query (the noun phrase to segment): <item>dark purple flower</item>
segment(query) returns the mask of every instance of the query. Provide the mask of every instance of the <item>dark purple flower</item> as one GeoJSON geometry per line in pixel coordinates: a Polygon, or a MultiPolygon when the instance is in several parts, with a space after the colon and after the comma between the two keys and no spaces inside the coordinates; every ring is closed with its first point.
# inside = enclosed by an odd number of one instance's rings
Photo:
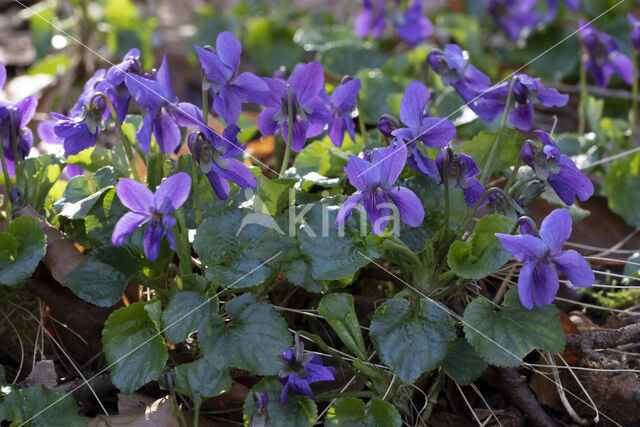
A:
{"type": "MultiPolygon", "coordinates": [[[[508,117],[510,121],[517,129],[524,130],[529,130],[533,124],[534,106],[534,101],[538,101],[545,106],[562,106],[566,105],[569,99],[569,95],[559,94],[557,90],[552,88],[548,89],[543,86],[539,78],[533,78],[525,74],[515,74],[513,77],[513,103],[510,111],[508,117]]],[[[486,100],[492,100],[504,103],[508,95],[509,87],[512,83],[508,81],[494,86],[483,95],[486,100]]]]}
{"type": "Polygon", "coordinates": [[[620,75],[627,84],[632,84],[633,80],[633,65],[631,60],[619,51],[618,45],[612,37],[594,28],[591,24],[581,20],[579,23],[580,29],[580,35],[589,57],[584,66],[587,70],[591,69],[594,81],[598,86],[603,88],[607,87],[610,79],[614,72],[620,75]]]}
{"type": "MultiPolygon", "coordinates": [[[[15,170],[16,162],[27,157],[33,145],[33,135],[31,130],[26,126],[33,116],[37,106],[37,100],[35,96],[31,95],[14,104],[9,103],[5,101],[0,101],[0,147],[3,151],[8,172],[11,177],[15,176],[15,170]],[[19,158],[15,160],[12,142],[14,137],[19,158]]],[[[0,88],[1,90],[6,79],[6,71],[2,62],[0,62],[0,88]]]]}
{"type": "Polygon", "coordinates": [[[176,220],[171,214],[185,202],[191,189],[191,177],[182,171],[165,179],[157,188],[155,194],[144,185],[134,180],[127,178],[121,179],[116,185],[116,192],[123,205],[132,210],[124,215],[116,224],[112,236],[112,243],[116,246],[121,246],[126,238],[137,228],[148,222],[148,226],[144,238],[144,248],[145,256],[151,261],[155,261],[159,255],[162,238],[166,235],[172,250],[176,251],[172,227],[176,224],[176,220]]]}
{"type": "Polygon", "coordinates": [[[338,213],[334,226],[337,227],[345,224],[353,209],[362,203],[372,226],[372,233],[377,236],[384,231],[390,219],[392,205],[396,208],[403,222],[413,227],[419,226],[425,218],[424,208],[418,197],[410,190],[404,187],[393,187],[406,162],[407,150],[403,143],[392,147],[375,149],[372,154],[366,159],[351,155],[348,164],[344,169],[350,182],[358,191],[348,197],[338,213]]]}
{"type": "Polygon", "coordinates": [[[293,348],[285,350],[279,358],[284,365],[278,374],[278,379],[284,386],[281,395],[280,401],[283,407],[286,403],[289,390],[299,395],[305,395],[315,400],[315,397],[310,387],[310,384],[322,381],[333,381],[336,370],[331,367],[324,367],[320,356],[312,352],[305,351],[303,346],[296,333],[295,340],[295,344],[293,348]]]}
{"type": "MultiPolygon", "coordinates": [[[[435,161],[439,175],[440,175],[441,183],[444,182],[444,175],[447,174],[447,180],[450,186],[461,188],[463,191],[465,200],[468,206],[473,207],[484,194],[486,190],[479,180],[475,177],[483,171],[478,167],[475,161],[472,157],[462,153],[455,154],[448,148],[439,151],[435,161]]],[[[483,205],[487,203],[487,199],[484,200],[483,205]]]]}
{"type": "Polygon", "coordinates": [[[489,12],[497,23],[512,41],[516,41],[522,37],[526,37],[531,31],[540,21],[540,17],[534,10],[538,0],[484,0],[489,12]]]}
{"type": "Polygon", "coordinates": [[[343,142],[345,131],[348,133],[352,141],[355,141],[355,125],[350,115],[352,111],[356,108],[356,102],[361,83],[359,79],[353,79],[339,85],[330,96],[326,98],[327,105],[331,114],[328,129],[328,135],[332,143],[337,147],[341,147],[343,142]]]}
{"type": "Polygon", "coordinates": [[[583,202],[588,199],[594,194],[594,188],[592,183],[589,178],[580,172],[580,171],[569,157],[561,153],[559,148],[550,135],[543,131],[537,130],[536,133],[539,139],[542,143],[542,148],[530,141],[525,144],[521,151],[521,159],[536,172],[537,177],[543,180],[548,180],[551,186],[563,202],[568,205],[572,205],[576,197],[583,202]]]}
{"type": "Polygon", "coordinates": [[[542,306],[550,304],[554,299],[559,287],[558,271],[564,274],[575,287],[589,287],[595,280],[593,272],[583,256],[574,250],[562,250],[564,243],[571,234],[572,226],[571,217],[566,209],[556,209],[543,220],[538,237],[526,234],[516,235],[511,235],[496,233],[504,248],[512,253],[517,260],[524,263],[520,271],[518,282],[519,295],[522,305],[528,309],[532,309],[533,305],[542,306]]]}
{"type": "MultiPolygon", "coordinates": [[[[547,22],[553,21],[556,17],[558,12],[559,0],[545,0],[547,4],[548,8],[547,14],[544,19],[547,22]]],[[[564,3],[567,8],[568,9],[573,11],[577,10],[580,5],[580,0],[564,0],[564,3]]]]}
{"type": "Polygon", "coordinates": [[[241,114],[242,104],[251,102],[262,103],[269,97],[269,88],[263,80],[252,73],[246,72],[238,75],[241,53],[241,45],[238,39],[230,32],[223,32],[218,35],[216,42],[216,53],[204,48],[195,46],[203,72],[213,83],[213,93],[214,97],[213,106],[215,111],[229,124],[233,124],[237,122],[241,114]]]}
{"type": "Polygon", "coordinates": [[[417,45],[420,41],[430,36],[433,32],[433,27],[430,21],[424,14],[423,8],[424,0],[415,0],[407,10],[395,15],[393,21],[399,36],[406,41],[409,45],[413,46],[417,45]]]}
{"type": "Polygon", "coordinates": [[[444,51],[437,49],[432,50],[428,57],[428,62],[430,66],[440,77],[443,85],[450,85],[458,92],[461,97],[467,104],[481,119],[490,122],[498,116],[503,109],[499,108],[493,110],[485,108],[477,108],[476,103],[481,100],[478,98],[488,89],[491,83],[490,78],[471,64],[463,51],[458,45],[452,44],[447,44],[444,51]]]}
{"type": "Polygon", "coordinates": [[[293,130],[291,148],[298,153],[303,147],[307,138],[320,134],[329,120],[330,114],[323,99],[324,81],[324,74],[321,64],[314,61],[309,63],[296,66],[287,83],[281,80],[273,78],[264,78],[270,89],[270,97],[265,103],[266,108],[260,113],[258,120],[258,127],[263,135],[273,135],[279,130],[287,143],[289,121],[288,102],[289,90],[292,101],[293,130]]]}
{"type": "Polygon", "coordinates": [[[147,110],[141,127],[136,134],[140,146],[146,153],[150,147],[152,133],[163,154],[171,153],[177,149],[181,141],[181,136],[177,114],[178,108],[177,104],[178,99],[174,92],[169,73],[167,62],[165,57],[160,67],[152,78],[137,75],[129,73],[125,75],[125,83],[131,94],[136,101],[143,109],[147,110]]]}
{"type": "Polygon", "coordinates": [[[115,95],[115,101],[114,106],[119,122],[123,122],[127,113],[131,97],[125,83],[125,76],[130,73],[137,75],[142,75],[142,67],[139,60],[140,56],[140,51],[136,47],[127,52],[120,63],[113,66],[107,71],[106,80],[111,84],[114,89],[115,95]]]}
{"type": "Polygon", "coordinates": [[[640,51],[640,21],[636,19],[633,15],[629,13],[627,17],[629,21],[633,26],[630,34],[630,38],[633,46],[636,51],[640,51]]]}
{"type": "Polygon", "coordinates": [[[408,153],[407,163],[416,171],[427,174],[436,180],[438,176],[434,161],[421,152],[416,141],[421,141],[426,147],[441,148],[455,138],[456,130],[455,126],[449,119],[428,117],[425,113],[425,109],[430,99],[431,95],[425,85],[417,80],[407,84],[400,106],[399,115],[402,122],[406,127],[395,130],[391,133],[403,144],[408,146],[408,153]]]}
{"type": "Polygon", "coordinates": [[[358,37],[364,37],[371,35],[375,38],[379,38],[382,34],[385,28],[387,19],[386,16],[386,9],[385,0],[363,0],[363,9],[356,19],[354,27],[355,33],[358,37]]]}

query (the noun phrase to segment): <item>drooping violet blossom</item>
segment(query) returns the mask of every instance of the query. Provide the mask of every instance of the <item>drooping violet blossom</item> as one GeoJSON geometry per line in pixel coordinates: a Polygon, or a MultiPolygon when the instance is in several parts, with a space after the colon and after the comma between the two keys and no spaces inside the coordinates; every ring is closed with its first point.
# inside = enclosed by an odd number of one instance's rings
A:
{"type": "Polygon", "coordinates": [[[125,76],[130,73],[137,75],[142,75],[142,66],[140,62],[140,52],[136,47],[127,52],[120,63],[113,66],[106,72],[106,79],[113,87],[115,94],[115,99],[114,108],[120,122],[124,121],[130,103],[131,97],[125,83],[125,76]]]}
{"type": "Polygon", "coordinates": [[[410,45],[415,46],[422,40],[429,37],[433,32],[433,26],[429,20],[424,14],[423,5],[425,0],[414,0],[407,10],[396,14],[393,19],[398,35],[410,45]]]}
{"type": "Polygon", "coordinates": [[[516,41],[527,36],[531,31],[540,21],[540,16],[534,10],[538,0],[484,0],[489,12],[497,24],[506,34],[510,40],[516,41]]]}
{"type": "Polygon", "coordinates": [[[337,147],[341,147],[343,142],[345,132],[347,132],[352,141],[355,141],[355,125],[351,117],[351,113],[356,107],[356,102],[359,90],[361,89],[361,83],[359,79],[351,79],[337,86],[330,97],[323,93],[329,110],[331,114],[328,129],[328,135],[332,143],[337,147]]]}
{"type": "Polygon", "coordinates": [[[284,385],[281,395],[280,402],[283,407],[286,403],[289,390],[296,394],[308,396],[315,401],[315,397],[309,384],[322,381],[333,381],[335,378],[336,370],[331,367],[324,367],[320,356],[312,352],[305,351],[303,343],[300,342],[298,334],[296,334],[293,348],[288,349],[283,352],[279,359],[284,365],[278,373],[278,379],[284,385]]]}
{"type": "Polygon", "coordinates": [[[430,99],[431,95],[425,85],[418,81],[413,81],[407,85],[400,105],[399,116],[405,127],[395,130],[391,133],[401,143],[408,146],[408,155],[407,162],[414,170],[426,174],[437,180],[438,176],[434,160],[423,154],[417,144],[418,140],[427,147],[440,149],[455,138],[456,130],[455,125],[449,120],[445,118],[428,117],[425,113],[425,109],[430,99]]]}
{"type": "Polygon", "coordinates": [[[31,95],[21,100],[15,104],[11,104],[0,100],[0,132],[1,144],[4,154],[8,172],[11,177],[15,176],[15,167],[18,160],[26,158],[31,150],[33,143],[33,136],[32,131],[26,126],[34,115],[37,105],[37,100],[35,96],[31,95]],[[19,159],[14,159],[14,152],[12,142],[14,137],[19,159]]]}
{"type": "MultiPolygon", "coordinates": [[[[462,153],[454,154],[452,150],[447,148],[440,151],[437,156],[435,161],[442,184],[446,173],[447,179],[449,185],[463,189],[465,201],[468,206],[473,207],[480,199],[486,191],[484,187],[476,177],[483,171],[478,167],[475,161],[472,157],[462,153]]],[[[486,198],[482,205],[484,206],[488,201],[486,198]]]]}
{"type": "Polygon", "coordinates": [[[596,85],[602,88],[607,87],[613,73],[618,73],[627,84],[632,84],[633,80],[633,66],[632,62],[629,58],[619,51],[618,45],[612,37],[594,28],[591,24],[581,20],[579,23],[580,29],[580,36],[588,54],[589,58],[585,62],[583,67],[587,70],[591,70],[594,81],[596,85]]]}
{"type": "Polygon", "coordinates": [[[444,51],[437,49],[432,50],[428,56],[428,62],[430,66],[439,76],[443,85],[450,85],[454,88],[469,107],[473,111],[479,116],[483,114],[481,119],[487,121],[491,121],[501,113],[501,109],[494,113],[476,108],[477,98],[481,96],[489,87],[491,83],[490,78],[470,63],[466,54],[458,45],[452,44],[447,44],[444,51]]]}
{"type": "Polygon", "coordinates": [[[640,21],[633,16],[630,12],[627,16],[629,21],[633,27],[630,34],[630,38],[634,49],[638,52],[640,52],[640,21]]]}
{"type": "Polygon", "coordinates": [[[269,403],[268,393],[264,392],[253,392],[254,404],[254,408],[251,415],[250,426],[263,427],[271,426],[267,408],[269,403]]]}
{"type": "Polygon", "coordinates": [[[223,32],[218,35],[216,42],[216,52],[195,45],[195,47],[203,73],[213,82],[213,108],[228,124],[235,124],[241,115],[242,103],[262,103],[269,97],[269,88],[263,80],[252,73],[248,72],[238,74],[242,47],[238,39],[231,32],[223,32]]]}
{"type": "Polygon", "coordinates": [[[269,99],[264,103],[266,107],[260,114],[258,118],[258,125],[260,132],[264,135],[274,135],[279,129],[283,138],[287,143],[289,125],[293,126],[291,148],[298,153],[303,147],[307,138],[315,136],[322,132],[330,117],[330,113],[326,106],[322,96],[324,88],[324,74],[321,64],[315,61],[309,63],[296,66],[287,83],[281,80],[273,78],[264,78],[270,89],[269,99]],[[293,123],[289,124],[288,97],[289,90],[292,101],[292,111],[293,123]]]}
{"type": "Polygon", "coordinates": [[[593,271],[583,256],[574,250],[562,250],[565,242],[570,236],[572,228],[572,221],[567,209],[555,209],[543,220],[538,237],[526,234],[516,235],[511,235],[496,233],[503,247],[514,255],[517,260],[524,263],[520,271],[518,282],[518,290],[521,304],[530,311],[534,305],[543,306],[552,303],[557,293],[559,286],[558,271],[564,274],[575,287],[586,287],[591,286],[595,279],[593,271]]]}
{"type": "Polygon", "coordinates": [[[547,89],[542,84],[540,78],[533,78],[525,74],[515,74],[513,77],[513,83],[507,81],[494,86],[482,96],[486,99],[505,103],[508,95],[510,85],[513,84],[513,103],[508,116],[509,121],[518,129],[523,130],[528,130],[532,127],[534,112],[534,100],[545,106],[563,106],[567,104],[569,96],[564,94],[560,94],[556,89],[552,88],[547,89]]]}
{"type": "Polygon", "coordinates": [[[170,215],[185,202],[191,189],[191,177],[182,171],[165,179],[157,188],[155,194],[144,185],[134,180],[127,178],[120,179],[116,185],[116,193],[123,205],[132,210],[124,215],[116,224],[112,236],[112,243],[116,246],[121,246],[126,238],[137,228],[144,224],[149,223],[144,236],[144,253],[148,260],[155,261],[159,255],[162,238],[166,236],[172,250],[176,250],[172,228],[176,223],[176,219],[170,215]]]}
{"type": "Polygon", "coordinates": [[[174,92],[169,73],[167,62],[165,56],[160,67],[152,78],[129,73],[125,75],[125,84],[132,96],[141,107],[146,110],[142,125],[136,134],[140,146],[146,153],[150,148],[152,133],[162,153],[167,154],[176,150],[181,142],[181,137],[179,125],[179,107],[177,103],[178,99],[174,92]]]}
{"type": "Polygon", "coordinates": [[[355,34],[359,37],[366,37],[370,35],[377,39],[381,36],[386,26],[387,21],[385,0],[363,0],[363,9],[356,19],[354,26],[355,34]]]}
{"type": "MultiPolygon", "coordinates": [[[[544,0],[547,4],[548,9],[547,13],[543,19],[547,22],[553,21],[556,17],[558,12],[559,0],[544,0]]],[[[580,0],[564,0],[564,3],[567,9],[574,11],[578,9],[580,5],[580,0]]]]}
{"type": "Polygon", "coordinates": [[[592,182],[588,177],[581,173],[572,160],[566,155],[562,154],[558,146],[549,134],[540,130],[536,130],[539,140],[543,143],[541,147],[529,140],[523,147],[520,154],[523,161],[532,168],[533,168],[538,178],[544,181],[548,180],[550,185],[559,197],[565,204],[570,205],[574,203],[576,197],[583,202],[588,199],[594,194],[594,188],[592,182]]]}
{"type": "Polygon", "coordinates": [[[425,214],[421,201],[412,191],[404,187],[393,187],[406,162],[407,150],[405,144],[399,144],[386,148],[379,148],[365,154],[365,159],[351,155],[348,164],[344,169],[350,182],[358,191],[348,197],[338,213],[334,226],[337,227],[345,224],[353,209],[362,203],[372,226],[373,235],[379,235],[385,230],[390,218],[391,206],[395,205],[403,222],[413,227],[419,226],[424,219],[425,214]]]}

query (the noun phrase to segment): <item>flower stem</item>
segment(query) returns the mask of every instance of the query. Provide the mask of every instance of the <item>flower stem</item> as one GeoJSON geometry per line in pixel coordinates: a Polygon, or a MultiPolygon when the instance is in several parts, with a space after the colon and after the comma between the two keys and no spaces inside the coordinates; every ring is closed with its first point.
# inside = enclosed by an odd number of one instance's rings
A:
{"type": "Polygon", "coordinates": [[[4,176],[6,195],[5,202],[6,206],[7,222],[10,223],[11,221],[11,191],[12,185],[5,159],[4,150],[2,146],[1,135],[0,137],[0,161],[2,168],[4,176]]]}
{"type": "Polygon", "coordinates": [[[512,77],[509,84],[508,93],[505,105],[505,108],[501,122],[500,127],[492,145],[486,162],[483,168],[483,171],[480,178],[480,182],[484,185],[491,175],[490,169],[494,161],[501,137],[504,131],[511,106],[513,98],[513,90],[515,82],[515,78],[512,77]]]}
{"type": "Polygon", "coordinates": [[[492,187],[485,192],[476,203],[468,214],[462,222],[460,226],[459,233],[455,240],[460,240],[466,229],[468,223],[480,207],[484,201],[490,194],[495,193],[500,193],[503,197],[507,197],[503,190],[496,187],[492,187]]]}
{"type": "Polygon", "coordinates": [[[183,209],[181,206],[175,213],[179,229],[179,234],[178,239],[176,239],[178,257],[180,261],[180,273],[182,276],[192,273],[191,256],[191,251],[187,228],[183,209]]]}
{"type": "Polygon", "coordinates": [[[632,97],[632,103],[631,126],[630,147],[634,147],[636,144],[637,127],[638,115],[638,96],[639,92],[638,65],[638,54],[635,49],[632,49],[633,72],[632,97]]]}
{"type": "Polygon", "coordinates": [[[368,146],[368,137],[366,129],[366,125],[364,121],[363,111],[361,107],[361,105],[360,96],[358,95],[356,99],[356,105],[358,112],[358,119],[360,131],[362,139],[364,146],[368,146]]]}
{"type": "Polygon", "coordinates": [[[438,400],[438,396],[444,387],[445,381],[444,375],[442,370],[440,370],[437,375],[428,394],[427,401],[427,405],[424,411],[420,416],[423,421],[427,421],[430,417],[434,407],[438,400]]]}
{"type": "Polygon", "coordinates": [[[522,164],[522,160],[521,156],[519,156],[516,164],[504,188],[504,192],[507,193],[510,188],[513,184],[517,175],[518,172],[522,164]]]}
{"type": "Polygon", "coordinates": [[[585,55],[583,43],[581,41],[580,52],[579,69],[580,77],[580,99],[578,115],[579,115],[578,130],[578,134],[583,135],[585,131],[586,121],[587,93],[587,79],[584,58],[585,55]]]}
{"type": "Polygon", "coordinates": [[[99,92],[94,95],[91,100],[91,103],[93,103],[96,97],[100,97],[104,100],[108,107],[110,111],[111,115],[114,120],[124,148],[129,161],[133,176],[136,181],[142,182],[139,175],[136,167],[132,149],[130,142],[127,137],[122,128],[122,126],[117,116],[115,109],[113,105],[107,96],[103,93],[99,92]]]}
{"type": "Polygon", "coordinates": [[[286,172],[288,165],[291,153],[291,149],[293,132],[293,104],[291,91],[289,86],[287,84],[288,124],[288,134],[286,144],[285,152],[280,171],[279,178],[282,178],[286,172]]]}
{"type": "Polygon", "coordinates": [[[390,250],[397,252],[404,255],[411,260],[415,268],[421,269],[423,268],[423,264],[418,256],[403,242],[398,238],[394,236],[389,236],[383,243],[383,247],[390,250]]]}

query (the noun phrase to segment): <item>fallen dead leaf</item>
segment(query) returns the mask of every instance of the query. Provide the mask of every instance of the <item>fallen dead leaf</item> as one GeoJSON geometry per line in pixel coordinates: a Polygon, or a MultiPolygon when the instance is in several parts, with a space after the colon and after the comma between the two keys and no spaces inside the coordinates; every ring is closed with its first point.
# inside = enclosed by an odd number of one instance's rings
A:
{"type": "Polygon", "coordinates": [[[27,387],[37,384],[41,384],[50,389],[54,389],[57,384],[57,376],[53,360],[41,360],[36,363],[34,368],[24,381],[24,386],[27,387]]]}

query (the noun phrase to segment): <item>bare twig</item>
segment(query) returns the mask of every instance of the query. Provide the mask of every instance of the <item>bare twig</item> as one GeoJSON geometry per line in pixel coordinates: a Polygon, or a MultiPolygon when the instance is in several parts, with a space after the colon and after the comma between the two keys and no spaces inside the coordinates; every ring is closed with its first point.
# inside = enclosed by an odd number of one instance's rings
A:
{"type": "Polygon", "coordinates": [[[529,418],[532,424],[537,426],[544,427],[559,426],[544,410],[531,390],[526,384],[525,379],[513,368],[500,368],[499,373],[510,398],[516,406],[520,408],[529,418]]]}

